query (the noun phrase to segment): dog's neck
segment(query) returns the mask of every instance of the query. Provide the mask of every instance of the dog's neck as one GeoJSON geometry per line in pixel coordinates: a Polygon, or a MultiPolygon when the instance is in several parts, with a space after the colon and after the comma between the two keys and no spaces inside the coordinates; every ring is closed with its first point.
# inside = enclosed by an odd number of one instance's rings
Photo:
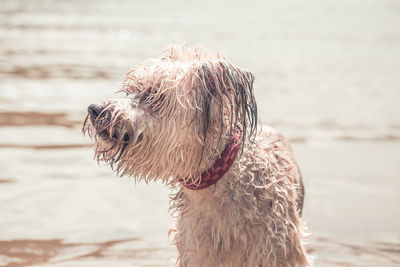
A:
{"type": "Polygon", "coordinates": [[[212,166],[201,174],[201,178],[198,182],[194,182],[190,179],[187,181],[183,179],[179,179],[179,182],[186,188],[192,190],[199,190],[204,189],[218,182],[230,168],[235,160],[240,150],[242,141],[242,130],[237,126],[234,131],[228,143],[223,151],[220,156],[212,166]]]}

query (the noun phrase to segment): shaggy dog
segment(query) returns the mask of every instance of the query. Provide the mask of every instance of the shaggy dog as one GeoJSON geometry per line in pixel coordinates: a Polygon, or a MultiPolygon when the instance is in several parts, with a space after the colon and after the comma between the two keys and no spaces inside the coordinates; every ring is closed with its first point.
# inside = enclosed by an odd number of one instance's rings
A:
{"type": "Polygon", "coordinates": [[[177,219],[174,238],[179,253],[178,266],[230,266],[234,267],[255,266],[310,266],[302,240],[304,236],[300,219],[303,205],[304,191],[301,175],[291,149],[282,136],[272,128],[265,127],[262,131],[257,129],[257,108],[253,92],[254,75],[230,63],[217,53],[195,47],[173,46],[162,57],[150,60],[134,68],[126,74],[121,92],[127,93],[125,98],[90,105],[83,129],[94,141],[96,160],[108,162],[119,175],[128,175],[144,181],[161,180],[178,191],[171,198],[171,208],[177,219]]]}

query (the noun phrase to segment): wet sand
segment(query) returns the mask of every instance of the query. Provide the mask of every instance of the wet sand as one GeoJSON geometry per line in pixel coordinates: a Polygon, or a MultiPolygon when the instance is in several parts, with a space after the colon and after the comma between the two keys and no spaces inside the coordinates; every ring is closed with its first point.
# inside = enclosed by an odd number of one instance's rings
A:
{"type": "Polygon", "coordinates": [[[119,178],[107,167],[96,163],[88,140],[81,135],[81,125],[88,105],[115,96],[122,77],[130,67],[172,42],[202,43],[221,52],[232,61],[256,74],[255,89],[262,123],[274,125],[291,140],[306,183],[306,196],[304,219],[313,235],[307,247],[316,258],[316,266],[400,266],[400,161],[400,55],[399,6],[397,1],[327,1],[308,0],[301,3],[268,2],[260,1],[245,6],[238,2],[206,1],[200,4],[179,1],[121,2],[87,0],[76,2],[17,1],[3,0],[0,8],[0,266],[74,266],[175,266],[176,250],[167,234],[172,222],[168,212],[169,190],[160,183],[143,184],[126,177],[119,178]]]}

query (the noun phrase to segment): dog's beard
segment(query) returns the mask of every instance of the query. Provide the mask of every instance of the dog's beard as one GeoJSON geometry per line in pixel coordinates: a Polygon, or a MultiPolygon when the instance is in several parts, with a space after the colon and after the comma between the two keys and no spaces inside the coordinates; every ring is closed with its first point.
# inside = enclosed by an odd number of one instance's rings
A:
{"type": "Polygon", "coordinates": [[[109,164],[114,170],[114,166],[117,166],[117,171],[120,170],[118,166],[122,164],[124,159],[124,156],[128,147],[141,141],[143,137],[143,134],[136,135],[131,123],[126,118],[125,120],[122,111],[112,110],[108,105],[96,119],[94,119],[89,115],[86,116],[83,126],[82,131],[84,134],[89,136],[94,142],[95,153],[94,157],[98,162],[103,161],[109,164]]]}

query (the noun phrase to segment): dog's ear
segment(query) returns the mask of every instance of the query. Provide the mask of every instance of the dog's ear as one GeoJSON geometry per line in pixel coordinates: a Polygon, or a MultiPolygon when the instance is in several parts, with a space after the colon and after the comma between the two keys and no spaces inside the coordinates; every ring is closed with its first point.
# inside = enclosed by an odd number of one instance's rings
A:
{"type": "Polygon", "coordinates": [[[197,70],[197,88],[199,93],[203,95],[201,104],[205,118],[205,132],[210,122],[210,107],[211,103],[216,101],[219,105],[220,118],[222,121],[224,108],[227,108],[231,116],[231,128],[240,123],[243,128],[243,140],[248,135],[255,136],[257,129],[257,107],[254,95],[253,85],[254,81],[254,75],[250,72],[243,70],[224,60],[212,60],[199,63],[197,70]],[[226,104],[228,101],[228,107],[226,104]]]}

